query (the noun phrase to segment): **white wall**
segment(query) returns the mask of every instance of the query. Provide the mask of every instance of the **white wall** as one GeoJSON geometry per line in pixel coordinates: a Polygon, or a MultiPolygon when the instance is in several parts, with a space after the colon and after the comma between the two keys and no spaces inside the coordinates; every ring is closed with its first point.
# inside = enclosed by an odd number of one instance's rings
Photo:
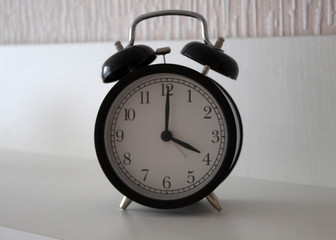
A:
{"type": "MultiPolygon", "coordinates": [[[[335,36],[327,37],[250,39],[229,39],[225,44],[225,51],[238,61],[240,68],[240,74],[236,82],[225,78],[213,72],[209,75],[217,80],[229,91],[239,107],[243,119],[244,131],[244,142],[241,157],[232,175],[332,187],[336,188],[336,86],[336,55],[335,36]]],[[[0,148],[5,149],[82,157],[95,159],[93,140],[93,130],[97,111],[102,100],[112,85],[103,84],[100,77],[101,64],[114,52],[113,43],[87,44],[4,46],[0,47],[0,148]]],[[[165,42],[146,42],[154,48],[170,45],[173,51],[167,58],[168,62],[185,64],[201,71],[201,66],[178,53],[186,42],[165,42]]]]}

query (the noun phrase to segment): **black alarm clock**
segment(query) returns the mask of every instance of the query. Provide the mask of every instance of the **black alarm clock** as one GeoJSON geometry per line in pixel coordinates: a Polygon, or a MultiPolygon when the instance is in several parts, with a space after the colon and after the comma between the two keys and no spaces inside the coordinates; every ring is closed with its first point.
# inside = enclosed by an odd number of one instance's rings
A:
{"type": "Polygon", "coordinates": [[[124,49],[117,41],[118,52],[110,57],[103,65],[102,78],[105,83],[117,81],[105,98],[99,110],[95,127],[95,146],[98,159],[104,173],[109,180],[124,196],[120,207],[124,209],[133,201],[149,207],[165,209],[184,207],[205,198],[220,212],[221,207],[214,191],[228,176],[237,162],[242,144],[242,123],[237,107],[227,91],[207,75],[209,68],[232,79],[236,79],[238,74],[238,64],[221,50],[223,39],[219,38],[214,46],[208,39],[206,20],[198,13],[179,10],[165,10],[142,15],[135,19],[130,30],[130,42],[124,49]],[[201,23],[204,43],[198,42],[190,42],[182,49],[181,54],[205,65],[202,73],[184,66],[165,63],[149,65],[159,56],[171,52],[169,47],[156,50],[144,45],[134,45],[136,25],[143,20],[164,15],[179,15],[197,18],[201,23]]]}

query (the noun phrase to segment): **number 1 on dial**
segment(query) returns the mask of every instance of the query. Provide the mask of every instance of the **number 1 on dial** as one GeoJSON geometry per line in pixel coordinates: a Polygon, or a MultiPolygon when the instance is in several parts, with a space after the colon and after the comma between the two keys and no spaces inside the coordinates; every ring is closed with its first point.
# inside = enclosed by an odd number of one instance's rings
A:
{"type": "Polygon", "coordinates": [[[191,97],[191,90],[188,90],[188,102],[192,102],[191,97]]]}

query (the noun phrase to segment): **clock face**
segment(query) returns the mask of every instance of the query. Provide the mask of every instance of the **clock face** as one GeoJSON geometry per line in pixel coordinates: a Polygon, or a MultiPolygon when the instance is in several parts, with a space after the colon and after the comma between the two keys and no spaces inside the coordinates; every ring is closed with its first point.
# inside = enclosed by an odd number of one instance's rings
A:
{"type": "Polygon", "coordinates": [[[104,101],[98,122],[100,130],[96,131],[96,148],[101,148],[103,152],[99,158],[104,171],[114,185],[126,196],[145,205],[167,208],[183,205],[189,202],[196,201],[208,194],[224,179],[226,169],[230,167],[228,157],[233,159],[234,150],[230,141],[236,142],[232,129],[232,113],[223,104],[223,95],[208,78],[187,68],[166,65],[149,66],[145,71],[129,76],[127,80],[122,79],[119,86],[115,86],[104,101]]]}

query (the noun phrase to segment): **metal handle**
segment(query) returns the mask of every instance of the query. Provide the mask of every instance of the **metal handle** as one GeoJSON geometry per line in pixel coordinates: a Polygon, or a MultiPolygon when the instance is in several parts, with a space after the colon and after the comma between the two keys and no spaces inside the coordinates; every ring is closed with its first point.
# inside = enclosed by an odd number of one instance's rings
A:
{"type": "Polygon", "coordinates": [[[136,18],[132,24],[132,25],[129,30],[129,42],[127,46],[127,47],[132,46],[133,46],[135,39],[136,31],[135,33],[136,25],[143,20],[155,17],[171,15],[175,15],[192,17],[197,19],[201,22],[202,32],[202,37],[204,41],[204,43],[218,49],[218,48],[211,43],[208,36],[208,30],[207,23],[204,17],[201,15],[195,12],[182,10],[165,10],[161,11],[158,11],[145,14],[141,15],[136,18]]]}

